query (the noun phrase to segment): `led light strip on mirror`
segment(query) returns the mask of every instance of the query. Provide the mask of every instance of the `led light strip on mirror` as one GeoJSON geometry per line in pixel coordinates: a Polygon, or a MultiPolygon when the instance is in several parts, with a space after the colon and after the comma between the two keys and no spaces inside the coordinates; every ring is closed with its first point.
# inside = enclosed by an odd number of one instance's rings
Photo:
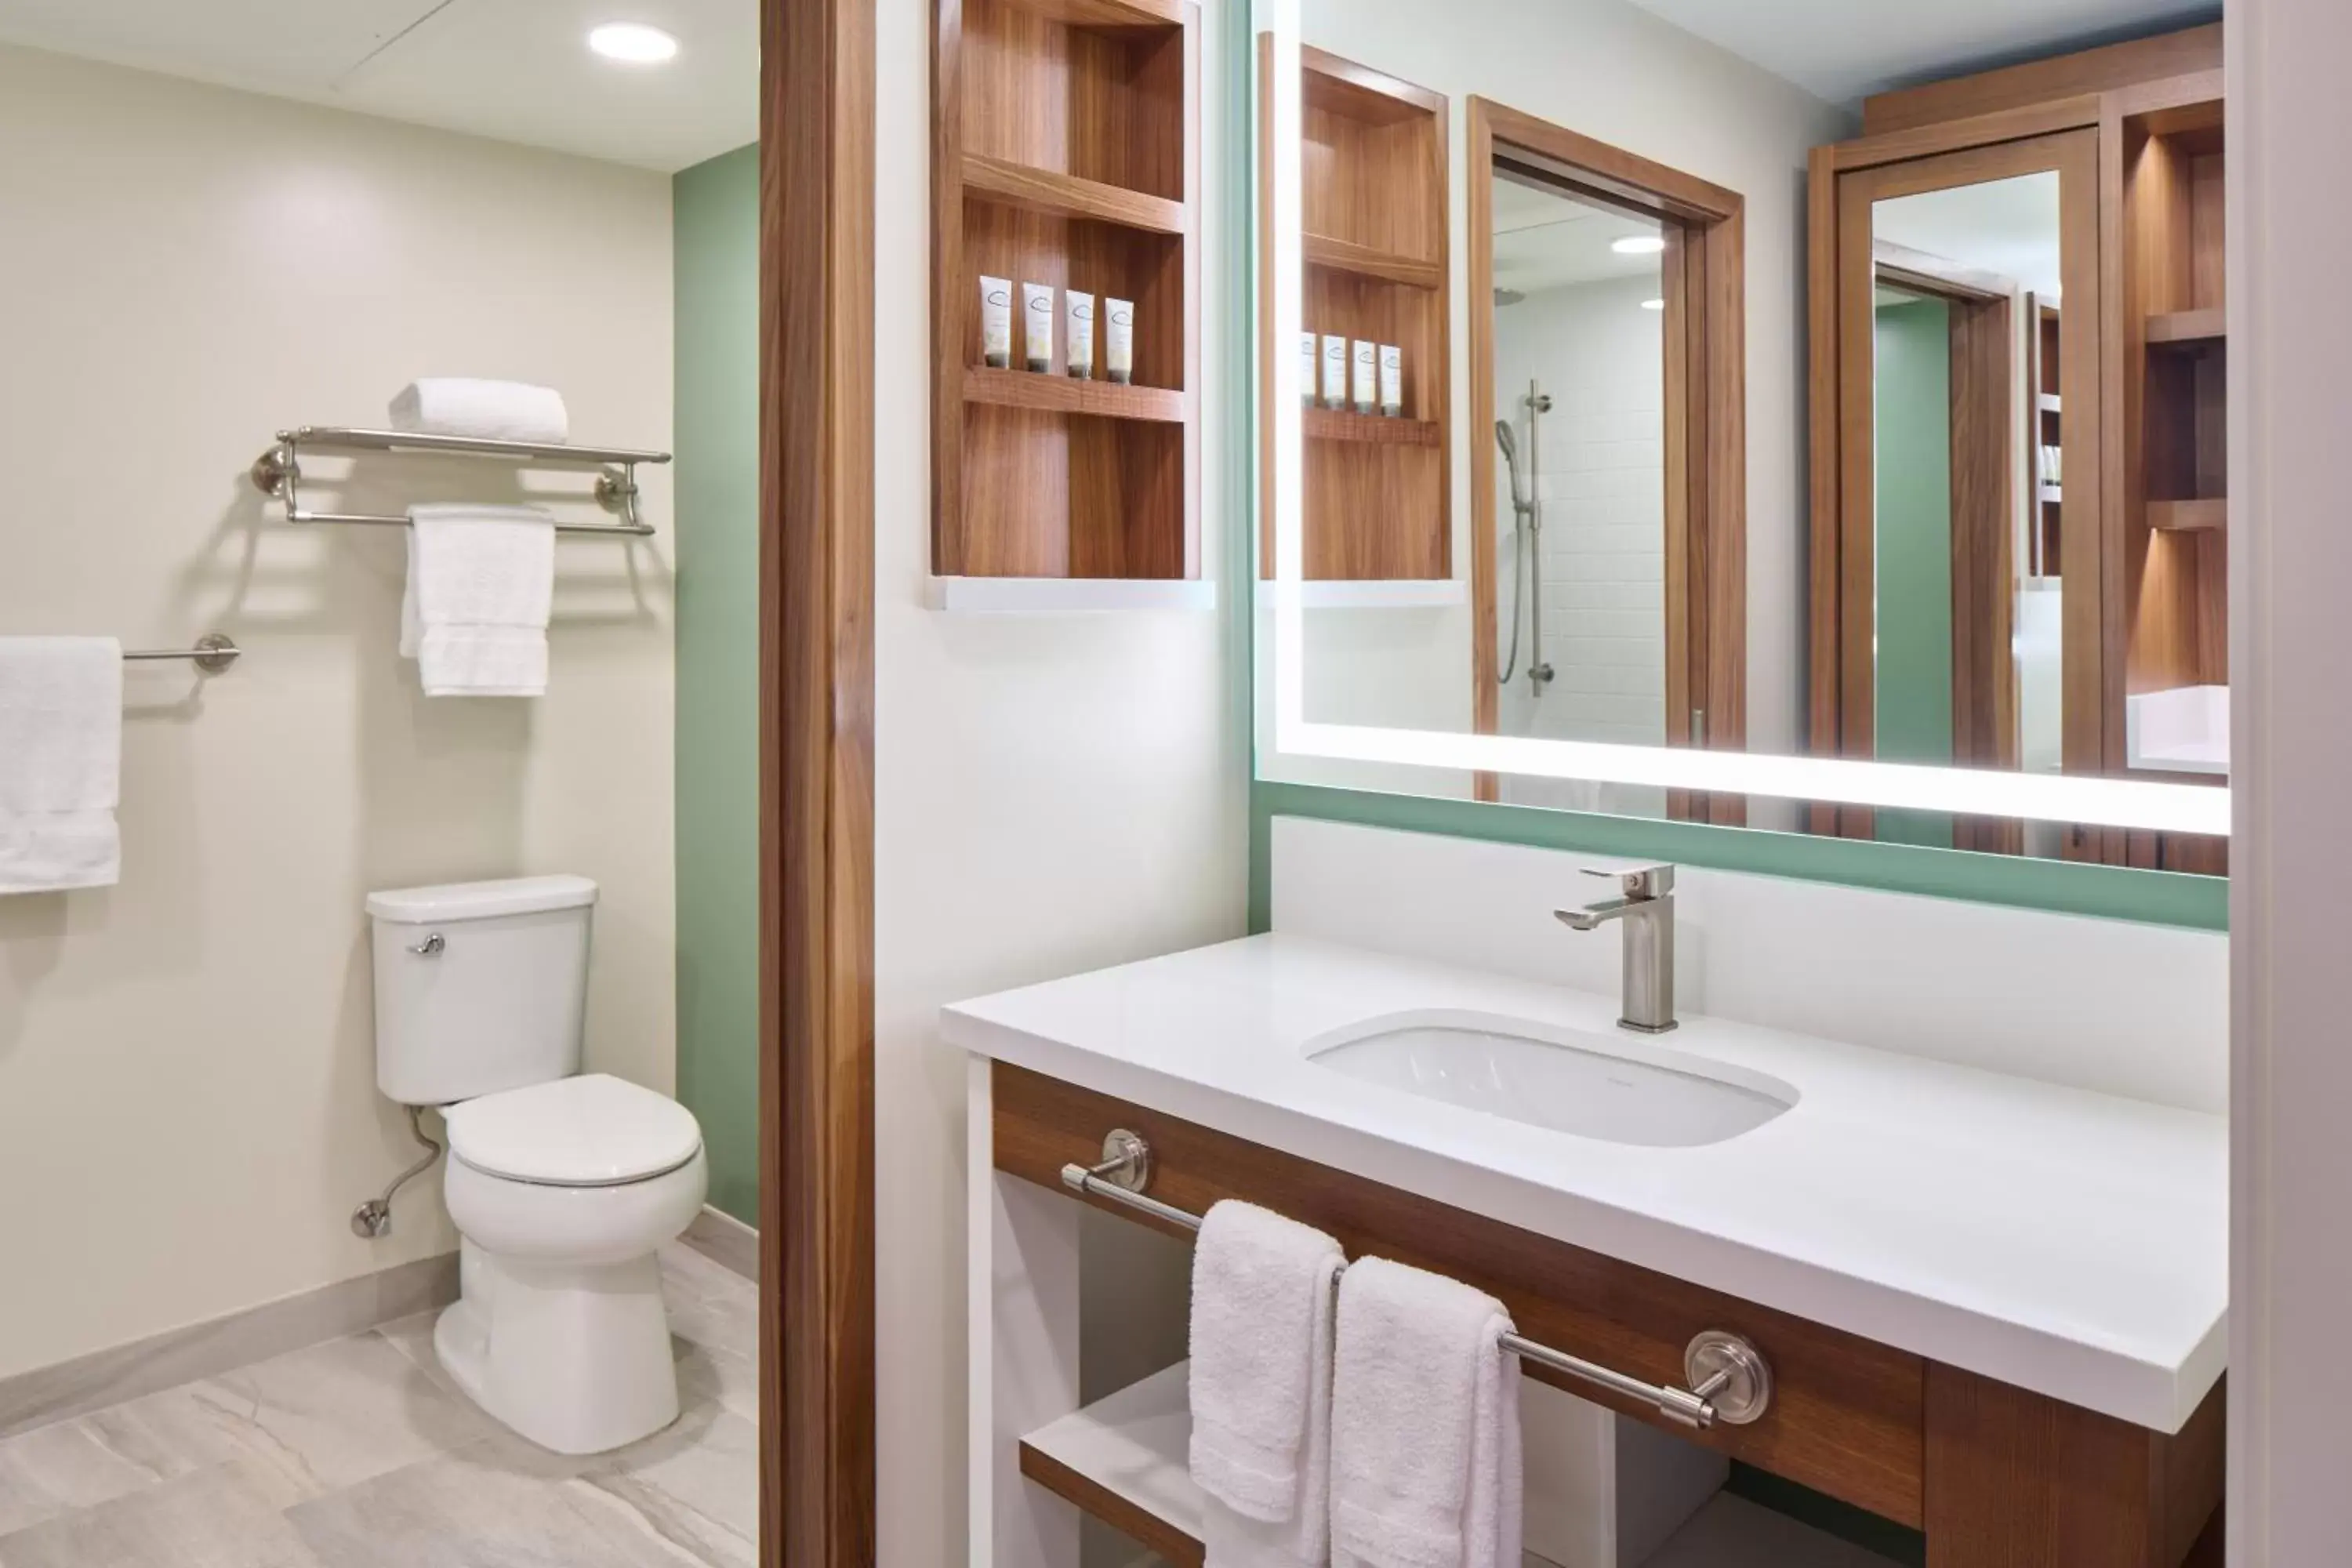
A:
{"type": "Polygon", "coordinates": [[[1301,32],[1298,0],[1257,0],[1255,12],[1269,71],[1265,128],[1271,142],[1260,163],[1270,232],[1258,237],[1270,266],[1272,304],[1259,353],[1270,356],[1271,418],[1265,424],[1275,556],[1273,578],[1259,589],[1273,595],[1275,721],[1270,740],[1274,755],[1654,787],[1816,802],[2227,837],[2231,829],[2229,788],[2084,775],[2012,773],[1835,758],[1725,752],[1311,722],[1305,712],[1305,427],[1300,359],[1295,349],[1303,328],[1305,279],[1301,32]]]}

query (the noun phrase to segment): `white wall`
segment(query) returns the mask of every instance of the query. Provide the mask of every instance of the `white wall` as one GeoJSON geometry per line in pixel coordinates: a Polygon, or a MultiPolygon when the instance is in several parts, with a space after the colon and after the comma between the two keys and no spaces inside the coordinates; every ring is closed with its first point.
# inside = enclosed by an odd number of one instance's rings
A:
{"type": "MultiPolygon", "coordinates": [[[[929,0],[882,0],[877,19],[877,1201],[879,1563],[902,1568],[965,1559],[964,1061],[937,1036],[938,1007],[962,997],[1239,934],[1244,922],[1246,753],[1233,658],[1238,594],[1223,583],[1219,613],[1126,613],[1069,617],[959,617],[924,608],[929,533],[929,0]]],[[[1221,182],[1204,203],[1202,561],[1220,576],[1228,552],[1223,319],[1226,247],[1245,242],[1228,226],[1221,182]]],[[[1223,0],[1204,4],[1205,169],[1213,179],[1230,155],[1219,136],[1223,0]]]]}
{"type": "MultiPolygon", "coordinates": [[[[1469,299],[1460,283],[1467,256],[1466,100],[1481,95],[1739,192],[1746,197],[1749,659],[1747,731],[1750,749],[1790,753],[1802,749],[1805,618],[1804,168],[1809,149],[1851,133],[1851,117],[1780,79],[1621,0],[1492,0],[1436,9],[1420,0],[1301,0],[1305,40],[1447,95],[1451,103],[1455,445],[1454,557],[1459,576],[1468,577],[1470,526],[1468,442],[1493,435],[1468,429],[1469,299]]],[[[1423,645],[1459,650],[1460,664],[1436,677],[1454,696],[1449,722],[1423,722],[1432,703],[1423,680],[1399,678],[1359,651],[1327,645],[1310,619],[1308,717],[1320,720],[1342,702],[1326,685],[1346,675],[1317,675],[1318,658],[1379,690],[1392,686],[1404,714],[1388,722],[1462,731],[1471,728],[1470,614],[1467,605],[1449,614],[1459,625],[1408,633],[1423,645]]],[[[1279,762],[1269,773],[1300,782],[1335,783],[1332,765],[1279,762]]],[[[1460,793],[1461,778],[1427,773],[1411,784],[1419,793],[1460,793]]]]}
{"type": "Polygon", "coordinates": [[[2342,463],[2347,419],[2342,367],[2352,359],[2352,303],[2343,289],[2341,258],[2352,246],[2352,208],[2311,194],[2338,190],[2352,145],[2342,90],[2342,62],[2352,56],[2352,8],[2288,0],[2233,0],[2228,8],[2230,200],[2231,465],[2230,568],[2235,813],[2232,894],[2234,1018],[2231,1561],[2237,1568],[2294,1568],[2342,1561],[2352,1532],[2352,1490],[2344,1486],[2345,1411],[2352,1402],[2352,1367],[2335,1348],[2352,1312],[2352,1249],[2342,1244],[2352,1162],[2343,1115],[2352,1098],[2352,1055],[2345,1048],[2344,905],[2352,868],[2344,780],[2352,775],[2352,735],[2341,690],[2352,637],[2344,605],[2352,566],[2342,463]]]}
{"type": "MultiPolygon", "coordinates": [[[[1518,427],[1521,453],[1539,447],[1538,499],[1542,504],[1543,654],[1556,675],[1538,700],[1526,678],[1533,644],[1522,605],[1519,673],[1501,692],[1498,726],[1504,734],[1654,746],[1665,744],[1664,493],[1663,313],[1643,308],[1661,289],[1655,275],[1539,290],[1496,313],[1496,407],[1518,427]],[[1523,402],[1531,380],[1553,401],[1530,443],[1523,402]]],[[[1664,791],[1581,781],[1511,778],[1502,781],[1506,803],[1664,816],[1664,791]]],[[[1507,659],[1516,580],[1508,475],[1497,460],[1498,657],[1507,659]]]]}
{"type": "MultiPolygon", "coordinates": [[[[570,540],[560,546],[551,696],[536,702],[422,700],[394,650],[404,547],[396,530],[287,528],[242,477],[276,429],[298,423],[380,424],[388,396],[422,373],[522,376],[562,387],[583,438],[668,445],[672,325],[667,178],[0,47],[0,460],[11,487],[0,566],[0,633],[101,633],[151,647],[223,629],[247,650],[235,669],[201,686],[182,664],[135,666],[127,678],[121,886],[0,903],[0,1376],[455,1247],[432,1181],[404,1193],[393,1238],[360,1241],[346,1216],[412,1157],[401,1114],[376,1096],[362,897],[370,888],[553,869],[586,873],[603,885],[590,1011],[591,1063],[666,1089],[673,1064],[669,547],[570,540]]],[[[498,496],[504,468],[375,461],[351,499],[363,510],[398,509],[409,494],[498,496]]],[[[646,473],[649,515],[667,523],[667,480],[646,473]]]]}

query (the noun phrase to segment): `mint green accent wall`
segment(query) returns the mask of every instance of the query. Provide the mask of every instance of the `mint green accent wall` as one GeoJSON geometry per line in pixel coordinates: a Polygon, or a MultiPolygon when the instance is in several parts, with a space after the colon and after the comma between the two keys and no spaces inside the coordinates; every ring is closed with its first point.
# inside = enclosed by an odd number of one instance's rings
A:
{"type": "MultiPolygon", "coordinates": [[[[1923,300],[1878,307],[1874,395],[1876,422],[1876,630],[1875,755],[1883,761],[1948,764],[1952,759],[1952,692],[1950,310],[1942,300],[1923,300]]],[[[1953,821],[1944,814],[1884,810],[1875,813],[1876,836],[1883,840],[1949,848],[1953,845],[1953,821]]]]}
{"type": "Polygon", "coordinates": [[[674,177],[676,533],[676,828],[677,970],[677,1095],[703,1127],[712,1205],[750,1225],[758,1223],[757,885],[758,582],[757,493],[758,148],[752,145],[685,170],[674,177]]]}

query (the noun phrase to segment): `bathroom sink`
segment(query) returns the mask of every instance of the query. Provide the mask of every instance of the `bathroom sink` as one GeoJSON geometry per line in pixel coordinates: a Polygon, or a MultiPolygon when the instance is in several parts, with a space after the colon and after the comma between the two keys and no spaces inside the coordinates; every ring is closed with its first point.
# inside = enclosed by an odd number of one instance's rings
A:
{"type": "Polygon", "coordinates": [[[1527,1021],[1477,1015],[1428,1013],[1376,1018],[1309,1044],[1305,1054],[1319,1067],[1438,1101],[1579,1136],[1631,1145],[1688,1147],[1723,1142],[1767,1123],[1794,1107],[1801,1095],[1781,1080],[1621,1035],[1602,1035],[1527,1021]]]}

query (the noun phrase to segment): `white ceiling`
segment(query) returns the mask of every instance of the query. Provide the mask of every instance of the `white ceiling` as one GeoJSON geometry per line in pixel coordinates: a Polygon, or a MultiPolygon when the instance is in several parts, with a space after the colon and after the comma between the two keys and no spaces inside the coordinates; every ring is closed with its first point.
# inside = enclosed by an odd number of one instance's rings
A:
{"type": "Polygon", "coordinates": [[[1872,92],[2219,18],[2220,0],[1633,0],[1636,5],[1835,104],[1853,104],[1872,92]]]}
{"type": "Polygon", "coordinates": [[[1612,249],[1614,240],[1632,236],[1658,234],[1661,226],[1654,220],[1620,214],[1507,179],[1494,181],[1494,270],[1496,288],[1525,294],[1594,281],[1639,277],[1660,278],[1662,267],[1657,254],[1621,256],[1612,249]]]}
{"type": "Polygon", "coordinates": [[[670,172],[753,142],[758,131],[758,0],[0,0],[0,40],[500,140],[670,172]],[[590,27],[616,19],[653,24],[680,39],[680,54],[664,66],[629,66],[596,57],[584,44],[590,27]]]}

